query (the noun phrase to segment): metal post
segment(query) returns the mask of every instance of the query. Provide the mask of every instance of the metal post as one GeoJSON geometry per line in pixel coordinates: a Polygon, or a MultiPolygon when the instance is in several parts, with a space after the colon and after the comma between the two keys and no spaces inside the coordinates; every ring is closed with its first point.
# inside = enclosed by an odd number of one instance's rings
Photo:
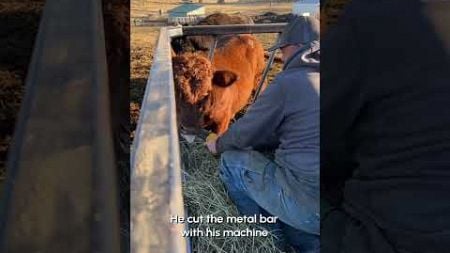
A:
{"type": "Polygon", "coordinates": [[[171,222],[171,217],[184,217],[184,211],[181,184],[181,178],[180,157],[176,117],[174,84],[171,59],[170,34],[177,34],[177,29],[171,31],[167,28],[161,28],[152,66],[141,108],[139,120],[131,156],[131,184],[130,188],[131,200],[131,223],[130,240],[132,253],[186,253],[187,247],[187,239],[181,235],[185,227],[184,224],[178,224],[171,222]]]}
{"type": "Polygon", "coordinates": [[[218,43],[218,36],[216,35],[214,36],[212,37],[214,37],[212,45],[210,48],[209,53],[209,58],[212,62],[214,55],[214,53],[218,43]]]}
{"type": "MultiPolygon", "coordinates": [[[[268,74],[270,70],[275,58],[276,50],[273,50],[270,55],[268,62],[265,68],[261,79],[258,85],[253,98],[252,103],[254,103],[259,95],[261,91],[268,74]]],[[[279,33],[277,38],[276,43],[278,43],[280,39],[280,33],[279,33]]]]}

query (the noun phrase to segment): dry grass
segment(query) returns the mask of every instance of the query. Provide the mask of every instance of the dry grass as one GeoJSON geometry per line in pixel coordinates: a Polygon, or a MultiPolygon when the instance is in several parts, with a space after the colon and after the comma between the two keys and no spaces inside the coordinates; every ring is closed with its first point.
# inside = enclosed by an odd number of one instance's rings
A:
{"type": "Polygon", "coordinates": [[[159,33],[159,27],[132,27],[131,32],[131,78],[136,79],[141,78],[146,79],[148,78],[149,70],[151,64],[157,37],[159,33]]]}
{"type": "MultiPolygon", "coordinates": [[[[184,179],[183,188],[184,196],[188,211],[188,216],[203,216],[210,215],[226,217],[235,216],[239,215],[235,207],[228,197],[225,189],[219,178],[218,171],[218,159],[212,156],[210,152],[205,148],[202,142],[195,142],[191,144],[181,141],[181,151],[182,155],[184,179]]],[[[213,252],[222,253],[247,252],[270,253],[276,253],[280,252],[274,245],[274,237],[270,235],[267,237],[192,237],[193,252],[213,252]]],[[[208,226],[211,230],[213,229],[222,231],[227,230],[242,230],[253,227],[248,224],[220,223],[222,224],[192,224],[191,228],[197,228],[204,231],[208,226]]]]}
{"type": "Polygon", "coordinates": [[[135,130],[138,120],[139,114],[139,110],[145,89],[146,83],[149,76],[149,71],[152,61],[154,49],[159,31],[159,28],[153,27],[132,27],[131,32],[131,61],[130,65],[131,69],[130,96],[130,105],[131,127],[131,138],[133,139],[135,130]]]}

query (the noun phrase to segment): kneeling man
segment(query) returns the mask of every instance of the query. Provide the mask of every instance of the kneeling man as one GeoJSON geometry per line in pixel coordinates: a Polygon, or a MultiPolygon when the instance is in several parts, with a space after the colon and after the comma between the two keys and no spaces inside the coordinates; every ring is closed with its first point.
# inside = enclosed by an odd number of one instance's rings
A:
{"type": "Polygon", "coordinates": [[[270,228],[280,238],[279,245],[284,245],[284,238],[300,252],[319,252],[320,216],[319,192],[320,148],[320,101],[319,96],[320,68],[319,53],[320,55],[319,21],[313,17],[304,17],[296,16],[286,27],[278,43],[269,50],[281,49],[284,68],[275,79],[248,110],[246,114],[238,120],[220,138],[207,141],[208,149],[213,153],[221,153],[220,176],[228,191],[229,196],[243,215],[263,214],[277,216],[279,221],[270,228]],[[275,159],[269,159],[259,151],[268,149],[275,150],[275,159]]]}

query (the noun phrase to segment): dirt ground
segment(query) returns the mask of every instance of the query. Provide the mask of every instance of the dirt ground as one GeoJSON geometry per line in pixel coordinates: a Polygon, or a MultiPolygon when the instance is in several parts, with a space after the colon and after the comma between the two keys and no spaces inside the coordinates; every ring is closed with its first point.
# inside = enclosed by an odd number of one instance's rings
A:
{"type": "MultiPolygon", "coordinates": [[[[248,1],[245,3],[228,3],[224,4],[210,3],[203,3],[206,9],[207,14],[217,12],[222,12],[230,14],[238,14],[238,13],[251,16],[254,15],[259,15],[266,12],[285,13],[289,13],[292,9],[292,3],[276,3],[271,6],[269,2],[256,2],[248,1]]],[[[138,16],[149,15],[157,18],[161,9],[163,15],[168,13],[167,11],[178,6],[181,1],[174,0],[162,1],[151,1],[135,0],[131,0],[131,16],[134,17],[138,16]]]]}
{"type": "Polygon", "coordinates": [[[131,42],[131,65],[130,100],[131,133],[131,138],[133,139],[135,130],[139,115],[139,110],[144,93],[147,80],[149,76],[149,72],[153,57],[153,53],[155,48],[157,37],[159,33],[159,27],[132,27],[130,34],[131,42]]]}
{"type": "Polygon", "coordinates": [[[0,105],[0,189],[4,177],[7,154],[11,141],[24,90],[24,85],[29,62],[43,7],[44,0],[11,1],[5,0],[0,3],[0,105]]]}

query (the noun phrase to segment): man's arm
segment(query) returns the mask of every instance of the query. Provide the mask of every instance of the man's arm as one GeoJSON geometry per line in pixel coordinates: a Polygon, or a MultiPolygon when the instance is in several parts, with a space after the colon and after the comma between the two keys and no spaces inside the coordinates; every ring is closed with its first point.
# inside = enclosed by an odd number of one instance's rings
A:
{"type": "Polygon", "coordinates": [[[278,141],[276,137],[276,130],[283,118],[284,105],[285,100],[281,84],[279,84],[275,81],[263,92],[253,105],[250,106],[246,114],[232,125],[217,141],[217,151],[220,153],[227,150],[238,149],[257,149],[276,145],[278,141]]]}

